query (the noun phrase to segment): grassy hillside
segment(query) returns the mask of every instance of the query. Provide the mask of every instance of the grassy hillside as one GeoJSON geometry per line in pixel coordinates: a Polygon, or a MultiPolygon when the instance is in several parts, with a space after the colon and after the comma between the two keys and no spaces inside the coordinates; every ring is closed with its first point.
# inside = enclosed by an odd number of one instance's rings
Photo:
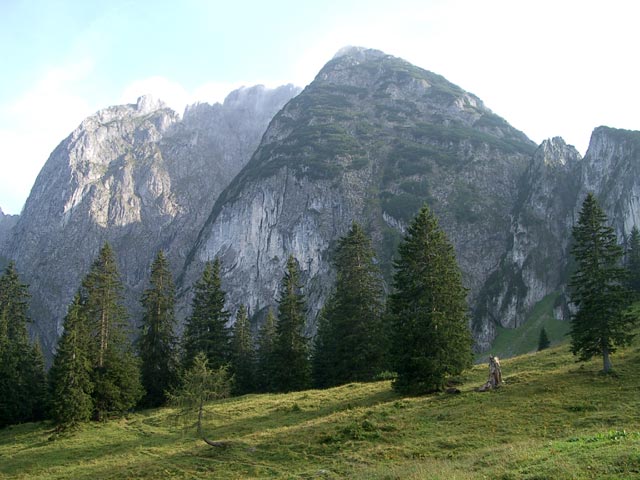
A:
{"type": "Polygon", "coordinates": [[[477,365],[462,378],[461,395],[438,395],[403,399],[392,392],[389,382],[352,384],[325,391],[310,391],[281,395],[252,395],[211,404],[207,425],[209,437],[228,441],[227,449],[210,448],[174,424],[171,409],[152,410],[131,415],[128,419],[101,424],[90,424],[69,435],[54,438],[48,424],[27,424],[0,431],[0,478],[100,478],[209,478],[232,479],[258,478],[451,479],[491,479],[640,478],[640,349],[637,343],[613,356],[616,375],[599,375],[600,363],[575,364],[566,346],[503,361],[503,369],[506,385],[496,392],[478,393],[473,390],[486,380],[487,366],[477,365]]]}

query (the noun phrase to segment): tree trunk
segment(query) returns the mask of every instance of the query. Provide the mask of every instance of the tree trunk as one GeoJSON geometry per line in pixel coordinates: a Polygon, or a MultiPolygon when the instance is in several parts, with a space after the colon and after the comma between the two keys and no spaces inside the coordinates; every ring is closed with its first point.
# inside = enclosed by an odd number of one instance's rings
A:
{"type": "Polygon", "coordinates": [[[608,347],[606,346],[607,345],[603,346],[603,373],[609,373],[612,368],[612,364],[610,360],[608,347]]]}
{"type": "Polygon", "coordinates": [[[204,401],[201,397],[199,406],[197,426],[197,431],[201,439],[207,444],[213,447],[222,447],[226,446],[226,442],[213,441],[207,438],[204,434],[202,427],[202,421],[204,401]]]}

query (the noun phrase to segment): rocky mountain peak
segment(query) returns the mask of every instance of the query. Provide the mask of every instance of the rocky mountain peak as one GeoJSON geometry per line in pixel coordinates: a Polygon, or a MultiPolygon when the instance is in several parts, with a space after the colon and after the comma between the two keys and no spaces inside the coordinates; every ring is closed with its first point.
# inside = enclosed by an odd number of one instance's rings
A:
{"type": "Polygon", "coordinates": [[[167,108],[167,106],[162,100],[154,98],[152,95],[148,94],[138,97],[136,105],[136,110],[141,114],[148,114],[155,111],[167,108]]]}
{"type": "Polygon", "coordinates": [[[581,160],[581,156],[577,150],[572,145],[567,145],[563,138],[559,137],[554,137],[543,141],[536,151],[533,161],[534,164],[542,164],[547,167],[559,167],[570,166],[581,160]]]}

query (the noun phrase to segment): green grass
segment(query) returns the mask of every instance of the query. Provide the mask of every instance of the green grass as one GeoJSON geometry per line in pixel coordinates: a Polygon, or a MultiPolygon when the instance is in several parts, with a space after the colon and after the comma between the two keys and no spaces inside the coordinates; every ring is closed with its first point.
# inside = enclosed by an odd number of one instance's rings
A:
{"type": "Polygon", "coordinates": [[[558,294],[549,294],[534,306],[526,321],[517,328],[513,329],[498,327],[497,335],[490,352],[502,358],[507,358],[537,350],[540,331],[544,327],[553,346],[566,341],[570,326],[570,322],[557,320],[553,317],[553,306],[558,294]]]}
{"type": "Polygon", "coordinates": [[[210,404],[206,428],[209,437],[229,442],[227,448],[211,448],[176,426],[170,409],[151,410],[133,414],[127,419],[100,424],[90,423],[69,434],[56,437],[49,424],[25,424],[0,431],[0,478],[87,479],[129,478],[230,479],[272,478],[373,479],[566,479],[607,479],[640,478],[640,350],[638,343],[613,355],[616,375],[600,375],[600,360],[577,365],[565,345],[503,361],[504,387],[494,392],[474,392],[487,379],[487,365],[477,365],[461,378],[460,395],[436,395],[403,398],[394,394],[388,381],[365,384],[351,384],[324,391],[308,391],[282,395],[251,395],[210,404]]]}

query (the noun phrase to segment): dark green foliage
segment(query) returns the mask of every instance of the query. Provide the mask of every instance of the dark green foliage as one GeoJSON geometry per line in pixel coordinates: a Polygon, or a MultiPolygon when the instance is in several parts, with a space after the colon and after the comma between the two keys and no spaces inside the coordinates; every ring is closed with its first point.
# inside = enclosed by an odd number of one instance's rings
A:
{"type": "Polygon", "coordinates": [[[311,371],[308,352],[308,339],[304,334],[306,311],[304,296],[301,291],[297,262],[294,257],[290,256],[287,262],[286,271],[281,283],[276,332],[273,355],[273,388],[279,392],[287,392],[301,390],[309,387],[311,378],[311,371]]]}
{"type": "Polygon", "coordinates": [[[537,351],[540,351],[550,347],[550,341],[549,339],[545,328],[543,327],[540,332],[537,351]]]}
{"type": "Polygon", "coordinates": [[[204,352],[211,368],[216,369],[225,364],[229,361],[230,338],[230,329],[226,326],[230,315],[225,309],[225,293],[222,289],[221,280],[221,261],[217,258],[212,262],[207,262],[202,275],[195,286],[195,294],[192,304],[192,314],[187,320],[183,337],[183,363],[186,369],[190,367],[196,355],[200,352],[204,352]]]}
{"type": "Polygon", "coordinates": [[[93,403],[92,394],[93,390],[92,373],[92,365],[89,353],[90,349],[90,342],[86,314],[83,308],[81,297],[78,292],[69,308],[64,323],[64,331],[58,343],[56,354],[49,375],[51,390],[51,403],[50,410],[53,421],[60,426],[68,426],[87,421],[91,418],[93,411],[93,403]]]}
{"type": "Polygon", "coordinates": [[[628,244],[626,258],[626,265],[629,273],[628,276],[628,288],[635,293],[636,298],[640,297],[640,232],[635,225],[632,229],[628,244]]]}
{"type": "Polygon", "coordinates": [[[255,381],[255,354],[249,321],[245,305],[241,305],[237,312],[236,319],[233,329],[233,335],[231,345],[231,371],[234,377],[234,393],[237,395],[245,394],[256,390],[255,381]]]}
{"type": "Polygon", "coordinates": [[[0,278],[0,427],[15,423],[41,419],[46,407],[46,384],[44,380],[44,366],[39,346],[30,345],[26,326],[29,321],[27,313],[29,295],[27,285],[21,283],[14,265],[11,261],[0,278]]]}
{"type": "Polygon", "coordinates": [[[357,381],[370,381],[383,369],[384,353],[386,349],[383,341],[382,326],[384,290],[380,272],[374,261],[375,254],[370,241],[359,224],[354,223],[347,235],[339,240],[335,258],[336,274],[336,291],[328,301],[320,317],[314,352],[314,380],[317,386],[325,387],[357,381]]]}
{"type": "Polygon", "coordinates": [[[263,392],[273,391],[274,357],[273,353],[275,344],[276,334],[276,318],[271,309],[269,309],[265,322],[260,329],[258,334],[256,356],[256,386],[258,391],[263,392]]]}
{"type": "Polygon", "coordinates": [[[398,376],[394,384],[395,389],[403,393],[419,394],[440,390],[444,387],[447,376],[457,375],[470,366],[472,361],[471,338],[468,326],[466,291],[462,284],[460,269],[457,264],[453,247],[439,226],[436,218],[425,204],[409,227],[405,237],[398,250],[399,257],[395,263],[394,292],[389,299],[389,309],[392,326],[392,360],[398,376]]]}
{"type": "Polygon", "coordinates": [[[633,299],[626,287],[627,272],[621,265],[623,250],[617,243],[616,235],[612,227],[608,226],[606,216],[598,204],[593,194],[589,193],[583,203],[578,222],[573,228],[574,244],[571,251],[576,263],[576,268],[570,280],[570,298],[576,309],[571,320],[571,350],[581,361],[585,361],[597,355],[603,355],[603,372],[608,372],[612,367],[609,356],[619,346],[627,345],[633,337],[631,330],[637,320],[625,311],[633,299]]]}
{"type": "Polygon", "coordinates": [[[144,310],[138,347],[141,365],[142,382],[146,392],[143,402],[145,406],[154,407],[164,404],[166,400],[166,392],[176,386],[177,378],[176,339],[174,331],[176,321],[174,308],[175,302],[175,288],[168,262],[163,252],[159,251],[151,267],[150,286],[143,294],[141,302],[144,310]]]}
{"type": "Polygon", "coordinates": [[[119,415],[134,407],[143,394],[140,378],[139,362],[135,356],[128,335],[127,313],[123,305],[122,287],[113,252],[109,244],[105,244],[82,284],[82,308],[90,329],[91,345],[90,351],[93,370],[93,395],[96,419],[101,419],[114,414],[119,415]]]}

